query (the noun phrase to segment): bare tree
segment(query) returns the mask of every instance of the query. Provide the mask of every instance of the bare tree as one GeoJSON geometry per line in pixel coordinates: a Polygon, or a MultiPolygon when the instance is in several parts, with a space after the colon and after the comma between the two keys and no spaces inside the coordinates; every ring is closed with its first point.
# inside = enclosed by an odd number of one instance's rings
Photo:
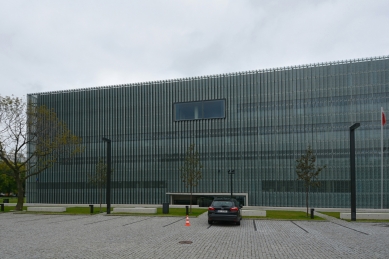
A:
{"type": "Polygon", "coordinates": [[[200,162],[199,154],[195,149],[195,144],[191,144],[187,151],[186,152],[185,157],[184,164],[181,168],[181,178],[185,185],[185,187],[190,189],[190,213],[192,213],[192,200],[193,188],[197,186],[199,181],[202,177],[202,173],[201,170],[203,166],[200,162]]]}
{"type": "Polygon", "coordinates": [[[28,104],[21,99],[16,97],[0,97],[0,159],[12,170],[12,176],[16,182],[18,193],[18,200],[15,210],[22,210],[24,199],[24,189],[23,184],[27,178],[37,175],[54,165],[54,164],[71,158],[83,151],[80,138],[72,134],[64,122],[59,119],[54,111],[44,106],[39,106],[29,103],[28,104]]]}
{"type": "Polygon", "coordinates": [[[321,171],[325,168],[326,168],[326,164],[322,167],[317,167],[315,166],[316,158],[310,146],[308,146],[308,147],[305,154],[301,156],[298,160],[296,160],[297,164],[296,168],[296,172],[298,176],[297,180],[303,181],[306,194],[306,198],[307,218],[308,216],[308,205],[309,193],[310,187],[318,187],[320,186],[320,182],[318,181],[318,177],[321,171]]]}
{"type": "MultiPolygon", "coordinates": [[[[94,174],[90,174],[88,177],[88,181],[94,185],[98,187],[99,191],[100,212],[101,213],[102,211],[102,198],[103,188],[107,182],[107,165],[101,157],[96,165],[96,169],[94,174]]],[[[111,171],[112,173],[112,168],[111,171]]]]}

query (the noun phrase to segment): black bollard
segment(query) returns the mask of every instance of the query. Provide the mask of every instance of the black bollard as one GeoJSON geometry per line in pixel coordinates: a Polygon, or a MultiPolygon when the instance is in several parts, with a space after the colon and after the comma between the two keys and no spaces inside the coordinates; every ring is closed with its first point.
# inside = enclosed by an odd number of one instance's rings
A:
{"type": "Polygon", "coordinates": [[[90,209],[90,213],[93,214],[94,205],[89,205],[90,209]]]}
{"type": "Polygon", "coordinates": [[[186,206],[186,215],[189,215],[189,206],[186,206]]]}
{"type": "Polygon", "coordinates": [[[163,210],[163,214],[169,214],[169,203],[163,203],[162,206],[163,210]]]}
{"type": "Polygon", "coordinates": [[[1,211],[4,212],[4,204],[2,203],[0,205],[1,207],[1,211]]]}
{"type": "Polygon", "coordinates": [[[311,208],[311,219],[314,219],[314,208],[311,208]]]}

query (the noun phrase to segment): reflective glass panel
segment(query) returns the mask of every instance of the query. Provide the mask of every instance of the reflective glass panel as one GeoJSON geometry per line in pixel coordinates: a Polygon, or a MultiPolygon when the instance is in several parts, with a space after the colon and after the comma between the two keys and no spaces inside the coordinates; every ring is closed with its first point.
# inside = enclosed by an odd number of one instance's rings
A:
{"type": "Polygon", "coordinates": [[[225,118],[225,100],[212,100],[210,101],[204,101],[192,102],[178,103],[174,104],[175,116],[175,121],[188,120],[206,119],[221,118],[225,118]]]}

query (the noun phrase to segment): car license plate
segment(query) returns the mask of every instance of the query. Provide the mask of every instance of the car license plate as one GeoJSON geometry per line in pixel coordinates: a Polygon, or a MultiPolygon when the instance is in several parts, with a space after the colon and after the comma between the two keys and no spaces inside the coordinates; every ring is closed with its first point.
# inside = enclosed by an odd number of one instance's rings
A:
{"type": "Polygon", "coordinates": [[[218,210],[219,213],[227,213],[227,210],[218,210]]]}

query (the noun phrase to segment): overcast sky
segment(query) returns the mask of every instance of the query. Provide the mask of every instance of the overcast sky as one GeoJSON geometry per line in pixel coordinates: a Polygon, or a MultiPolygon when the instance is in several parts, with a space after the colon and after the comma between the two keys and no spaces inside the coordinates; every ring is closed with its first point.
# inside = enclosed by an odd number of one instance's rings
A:
{"type": "Polygon", "coordinates": [[[63,90],[206,75],[348,59],[389,55],[389,0],[286,0],[282,1],[238,0],[182,0],[126,1],[110,0],[34,1],[0,0],[0,94],[24,97],[29,93],[63,90]]]}

